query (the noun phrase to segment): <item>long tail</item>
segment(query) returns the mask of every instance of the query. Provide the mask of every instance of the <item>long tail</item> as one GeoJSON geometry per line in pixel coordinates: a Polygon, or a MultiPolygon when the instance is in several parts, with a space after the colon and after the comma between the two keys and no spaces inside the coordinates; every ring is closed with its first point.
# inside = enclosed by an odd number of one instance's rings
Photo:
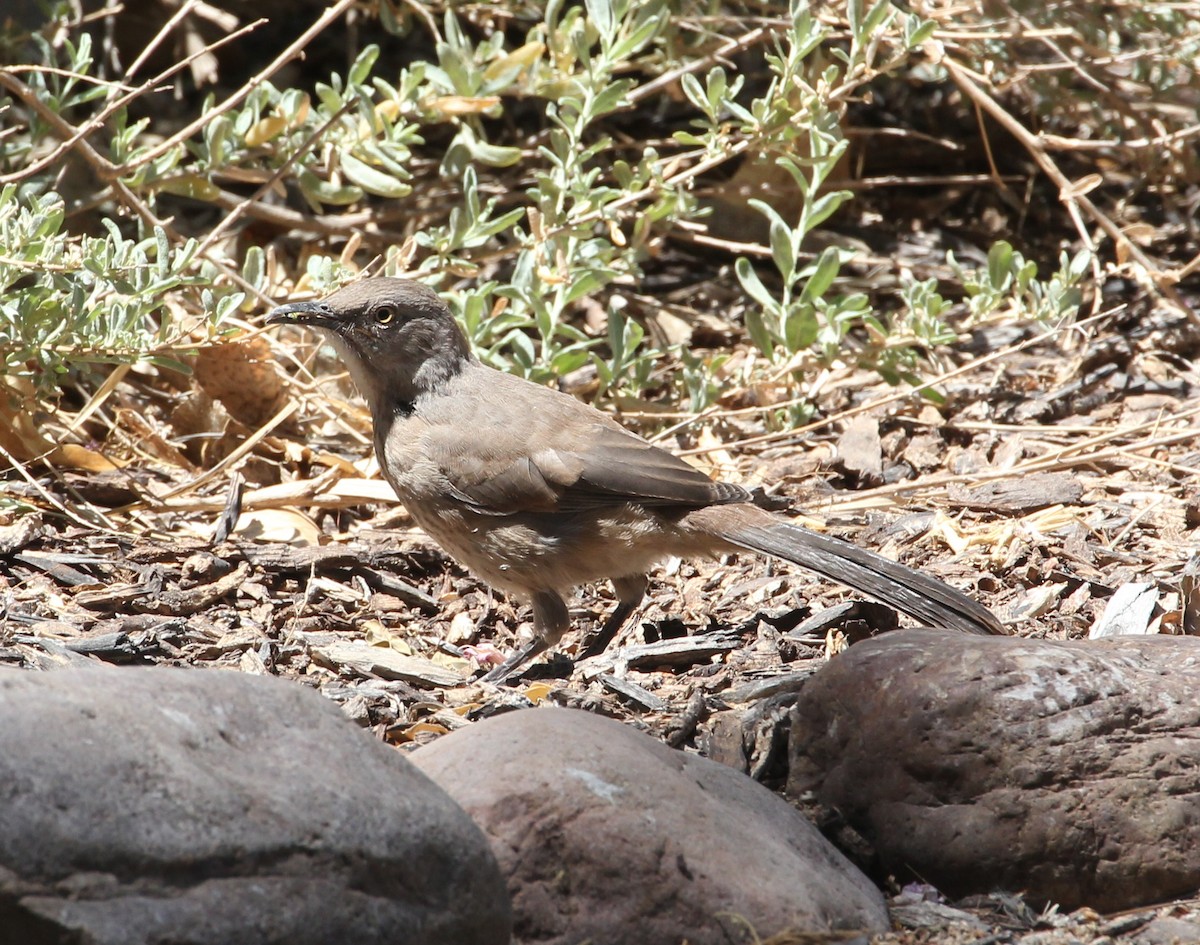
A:
{"type": "Polygon", "coordinates": [[[938,579],[841,540],[810,531],[753,506],[739,504],[709,507],[687,514],[687,527],[695,528],[737,547],[783,559],[894,607],[931,626],[980,634],[1005,634],[998,619],[984,606],[938,579]]]}

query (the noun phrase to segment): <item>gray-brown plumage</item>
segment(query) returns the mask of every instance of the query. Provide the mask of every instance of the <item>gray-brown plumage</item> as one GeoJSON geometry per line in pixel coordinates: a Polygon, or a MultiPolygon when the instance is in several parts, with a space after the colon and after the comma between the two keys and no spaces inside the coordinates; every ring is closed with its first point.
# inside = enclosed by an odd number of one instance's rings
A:
{"type": "Polygon", "coordinates": [[[446,306],[430,288],[407,280],[373,277],[348,285],[319,302],[299,302],[275,308],[267,322],[304,324],[323,332],[337,349],[373,414],[376,451],[385,475],[416,522],[447,552],[493,586],[531,601],[537,640],[486,678],[502,679],[533,654],[556,642],[570,626],[565,597],[574,586],[610,578],[620,603],[604,629],[611,636],[643,598],[649,571],[666,556],[700,556],[745,549],[785,559],[882,601],[932,626],[979,633],[1003,633],[991,611],[943,582],[845,542],[811,532],[755,505],[745,488],[710,479],[674,455],[629,432],[610,417],[568,395],[491,369],[476,359],[446,306]]]}

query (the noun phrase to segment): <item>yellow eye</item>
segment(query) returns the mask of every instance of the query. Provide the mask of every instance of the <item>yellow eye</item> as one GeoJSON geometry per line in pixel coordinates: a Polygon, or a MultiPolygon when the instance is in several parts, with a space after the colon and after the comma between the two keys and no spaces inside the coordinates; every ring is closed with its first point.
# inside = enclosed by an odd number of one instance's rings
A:
{"type": "Polygon", "coordinates": [[[375,310],[375,318],[378,324],[383,325],[388,325],[395,319],[396,311],[394,307],[385,305],[380,307],[375,310]]]}

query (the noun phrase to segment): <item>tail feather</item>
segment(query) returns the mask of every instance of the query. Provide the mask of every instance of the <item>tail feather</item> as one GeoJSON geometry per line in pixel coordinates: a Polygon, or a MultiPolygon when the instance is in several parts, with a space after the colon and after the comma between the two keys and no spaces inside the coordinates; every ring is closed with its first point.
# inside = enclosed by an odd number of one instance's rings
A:
{"type": "Polygon", "coordinates": [[[687,522],[693,527],[699,525],[708,534],[741,548],[786,560],[883,602],[930,626],[980,634],[1005,634],[1004,629],[993,613],[976,601],[938,579],[841,540],[810,531],[751,506],[712,506],[690,514],[687,522]]]}

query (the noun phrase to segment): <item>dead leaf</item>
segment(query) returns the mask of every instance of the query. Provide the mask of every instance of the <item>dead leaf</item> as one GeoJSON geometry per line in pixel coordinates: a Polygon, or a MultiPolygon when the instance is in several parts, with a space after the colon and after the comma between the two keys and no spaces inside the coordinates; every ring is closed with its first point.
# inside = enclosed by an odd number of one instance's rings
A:
{"type": "Polygon", "coordinates": [[[243,539],[263,543],[273,542],[284,543],[297,547],[305,547],[319,545],[321,530],[311,518],[297,511],[288,509],[260,509],[246,512],[239,517],[233,533],[243,539]]]}
{"type": "Polygon", "coordinates": [[[551,684],[544,682],[537,682],[529,685],[523,690],[522,694],[531,702],[536,704],[542,701],[552,692],[553,688],[551,684]]]}
{"type": "Polygon", "coordinates": [[[869,416],[859,416],[850,421],[837,443],[837,451],[838,459],[843,468],[865,483],[874,484],[882,482],[883,463],[882,458],[882,446],[878,420],[869,416]]]}

